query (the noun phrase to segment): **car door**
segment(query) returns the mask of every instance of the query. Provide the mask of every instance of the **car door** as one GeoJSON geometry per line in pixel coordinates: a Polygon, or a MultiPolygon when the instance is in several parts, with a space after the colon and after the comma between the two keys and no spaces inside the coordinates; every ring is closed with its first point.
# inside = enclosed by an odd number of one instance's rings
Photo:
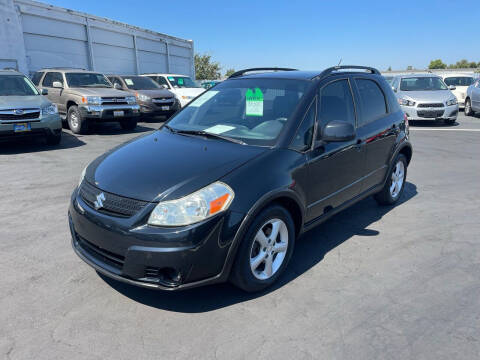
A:
{"type": "Polygon", "coordinates": [[[480,111],[480,79],[476,81],[474,86],[472,90],[471,96],[471,100],[472,110],[476,111],[480,111]]]}
{"type": "Polygon", "coordinates": [[[388,89],[383,89],[379,82],[372,78],[359,77],[355,77],[354,84],[354,92],[359,111],[357,133],[358,141],[365,146],[365,153],[366,157],[365,166],[365,175],[362,185],[362,192],[382,183],[388,170],[389,160],[392,153],[398,131],[395,119],[399,117],[398,108],[393,109],[389,113],[387,97],[385,91],[388,89]],[[397,111],[395,114],[393,110],[397,111]]]}
{"type": "Polygon", "coordinates": [[[59,112],[62,113],[66,113],[66,105],[62,103],[60,98],[63,92],[63,88],[53,88],[53,82],[59,82],[64,85],[63,75],[59,72],[47,72],[44,77],[42,83],[41,87],[47,89],[48,93],[47,97],[52,103],[57,104],[59,112]]]}
{"type": "Polygon", "coordinates": [[[349,122],[356,127],[356,114],[355,105],[349,77],[340,77],[327,82],[320,85],[317,115],[317,125],[315,146],[307,155],[307,160],[309,175],[309,182],[307,198],[308,207],[306,218],[307,222],[319,217],[331,209],[337,207],[358,195],[360,191],[362,177],[364,169],[365,155],[363,147],[357,144],[357,139],[343,142],[322,142],[322,131],[329,122],[337,120],[349,122]]]}

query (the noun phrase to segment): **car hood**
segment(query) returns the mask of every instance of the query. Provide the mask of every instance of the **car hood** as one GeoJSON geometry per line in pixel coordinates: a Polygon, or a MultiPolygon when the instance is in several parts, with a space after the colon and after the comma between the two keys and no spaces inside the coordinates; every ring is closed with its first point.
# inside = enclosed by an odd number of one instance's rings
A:
{"type": "Polygon", "coordinates": [[[92,88],[85,87],[81,88],[70,88],[69,91],[77,93],[81,95],[107,97],[119,97],[130,96],[131,94],[125,91],[112,88],[92,88]]]}
{"type": "Polygon", "coordinates": [[[173,92],[181,96],[190,96],[195,97],[206,91],[204,88],[176,88],[172,89],[173,92]]]}
{"type": "Polygon", "coordinates": [[[412,100],[416,102],[445,102],[455,97],[450,90],[440,90],[436,91],[406,91],[398,93],[398,97],[406,98],[412,100]]]}
{"type": "Polygon", "coordinates": [[[236,144],[221,140],[175,134],[166,129],[162,129],[151,134],[133,140],[111,150],[98,158],[89,165],[86,172],[86,180],[104,191],[131,198],[146,201],[156,201],[180,198],[193,192],[219,179],[266,150],[265,148],[236,144]]]}
{"type": "Polygon", "coordinates": [[[174,97],[174,94],[170,91],[166,89],[158,89],[154,90],[132,90],[133,93],[137,93],[142,94],[148,96],[152,98],[164,97],[168,98],[169,97],[174,97]]]}
{"type": "Polygon", "coordinates": [[[0,110],[4,110],[20,108],[39,108],[47,105],[51,103],[45,97],[40,95],[35,96],[0,96],[0,110]]]}

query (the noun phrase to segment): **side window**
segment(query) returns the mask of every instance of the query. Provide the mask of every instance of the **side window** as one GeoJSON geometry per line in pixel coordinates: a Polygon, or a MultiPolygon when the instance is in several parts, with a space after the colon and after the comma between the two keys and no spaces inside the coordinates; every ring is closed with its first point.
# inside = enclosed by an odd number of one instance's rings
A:
{"type": "Polygon", "coordinates": [[[108,78],[111,83],[115,86],[117,83],[118,85],[118,87],[119,85],[122,90],[123,86],[120,80],[116,77],[110,77],[108,78]]]}
{"type": "Polygon", "coordinates": [[[61,73],[55,72],[48,72],[45,76],[42,83],[42,86],[49,87],[53,87],[53,82],[57,81],[63,84],[63,78],[61,73]]]}
{"type": "Polygon", "coordinates": [[[150,76],[150,78],[151,78],[155,81],[160,85],[165,85],[169,88],[170,88],[166,80],[163,76],[150,76]]]}
{"type": "Polygon", "coordinates": [[[292,139],[291,148],[300,151],[305,151],[311,147],[314,129],[316,108],[315,103],[315,99],[309,109],[298,129],[293,140],[292,139]]]}
{"type": "Polygon", "coordinates": [[[32,77],[32,82],[37,86],[39,85],[41,78],[43,74],[43,72],[35,72],[33,76],[32,77]]]}
{"type": "MultiPolygon", "coordinates": [[[[355,110],[351,90],[347,79],[335,81],[324,86],[320,91],[320,98],[318,115],[319,123],[319,129],[323,129],[325,125],[331,121],[337,120],[349,122],[355,125],[355,110]]],[[[318,131],[317,135],[321,138],[321,131],[318,131]]]]}
{"type": "Polygon", "coordinates": [[[387,114],[386,100],[384,95],[382,91],[379,87],[376,82],[366,79],[356,79],[356,83],[358,87],[360,96],[360,101],[362,108],[362,116],[359,122],[359,126],[365,125],[382,117],[387,114]]]}

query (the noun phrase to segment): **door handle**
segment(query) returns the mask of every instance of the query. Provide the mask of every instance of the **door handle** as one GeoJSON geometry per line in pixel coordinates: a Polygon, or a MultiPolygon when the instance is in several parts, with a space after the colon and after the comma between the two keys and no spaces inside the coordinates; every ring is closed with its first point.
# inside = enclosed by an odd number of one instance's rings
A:
{"type": "Polygon", "coordinates": [[[361,150],[363,146],[363,141],[361,139],[357,139],[355,146],[355,148],[357,151],[361,151],[361,150]]]}

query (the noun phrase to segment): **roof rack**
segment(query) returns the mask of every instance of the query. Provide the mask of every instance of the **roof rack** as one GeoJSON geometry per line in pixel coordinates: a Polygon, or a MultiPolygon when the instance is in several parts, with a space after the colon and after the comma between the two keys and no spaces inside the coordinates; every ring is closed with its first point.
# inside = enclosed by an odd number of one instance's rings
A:
{"type": "Polygon", "coordinates": [[[343,65],[341,66],[336,66],[328,68],[321,72],[320,75],[319,75],[314,78],[318,78],[320,79],[324,78],[337,71],[347,69],[356,69],[367,70],[371,72],[372,74],[381,75],[381,73],[376,68],[364,66],[352,65],[343,65]]]}
{"type": "Polygon", "coordinates": [[[84,68],[76,67],[45,67],[41,69],[40,68],[40,72],[42,70],[55,70],[53,69],[60,70],[81,70],[88,71],[84,68]]]}
{"type": "Polygon", "coordinates": [[[15,68],[10,67],[6,67],[1,70],[6,71],[13,71],[17,72],[19,71],[15,68]]]}
{"type": "Polygon", "coordinates": [[[245,73],[259,71],[296,71],[299,69],[287,68],[270,67],[267,67],[263,68],[250,68],[237,71],[228,77],[231,78],[239,77],[245,74],[245,73]]]}

